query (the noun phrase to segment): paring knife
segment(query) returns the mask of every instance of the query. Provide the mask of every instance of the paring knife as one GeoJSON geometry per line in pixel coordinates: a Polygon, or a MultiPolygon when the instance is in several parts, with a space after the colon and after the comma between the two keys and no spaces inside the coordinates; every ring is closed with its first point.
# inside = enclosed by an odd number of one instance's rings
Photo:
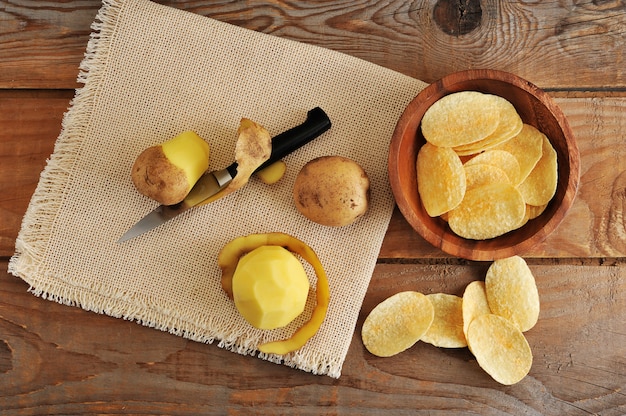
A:
{"type": "MultiPolygon", "coordinates": [[[[204,174],[197,182],[183,201],[174,205],[161,205],[140,220],[119,239],[118,244],[138,236],[159,226],[187,210],[201,203],[218,192],[229,184],[237,173],[237,163],[235,162],[229,166],[221,170],[214,171],[204,174]]],[[[308,111],[306,120],[301,124],[272,138],[272,150],[269,159],[254,171],[256,172],[270,165],[296,150],[320,135],[331,127],[331,122],[328,116],[319,106],[308,111]]]]}

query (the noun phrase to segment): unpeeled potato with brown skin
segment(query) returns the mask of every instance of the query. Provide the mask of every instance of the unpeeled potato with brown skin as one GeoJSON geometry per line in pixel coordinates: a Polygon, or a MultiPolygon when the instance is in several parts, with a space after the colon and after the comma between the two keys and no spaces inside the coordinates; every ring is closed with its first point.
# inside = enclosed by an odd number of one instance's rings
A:
{"type": "Polygon", "coordinates": [[[299,212],[312,221],[327,226],[345,226],[351,224],[366,213],[369,206],[370,188],[370,181],[366,173],[359,164],[352,160],[341,156],[322,156],[308,162],[301,170],[295,180],[293,191],[294,202],[299,212]]]}

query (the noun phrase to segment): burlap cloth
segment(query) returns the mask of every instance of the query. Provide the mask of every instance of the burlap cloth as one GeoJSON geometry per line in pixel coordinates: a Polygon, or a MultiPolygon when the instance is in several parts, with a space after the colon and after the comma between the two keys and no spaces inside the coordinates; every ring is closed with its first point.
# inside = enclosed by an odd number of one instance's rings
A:
{"type": "MultiPolygon", "coordinates": [[[[105,0],[93,24],[93,31],[78,77],[82,84],[65,116],[58,140],[26,213],[8,270],[26,281],[35,295],[100,313],[131,320],[200,342],[218,342],[220,347],[337,378],[341,371],[394,204],[386,172],[388,147],[394,126],[406,104],[425,86],[423,82],[337,52],[252,31],[145,0],[105,0]],[[273,136],[303,121],[309,108],[321,106],[333,121],[331,130],[286,158],[288,172],[278,184],[267,186],[255,178],[243,189],[215,203],[193,209],[157,229],[120,245],[116,242],[123,233],[158,204],[137,193],[129,177],[133,161],[144,148],[164,141],[187,129],[194,130],[212,146],[211,169],[222,168],[233,162],[236,131],[241,117],[247,117],[265,126],[273,136]],[[272,331],[259,331],[246,324],[222,290],[216,256],[225,243],[239,235],[280,230],[307,242],[317,253],[330,279],[331,300],[328,314],[319,332],[300,350],[283,357],[259,355],[255,349],[259,342],[287,337],[309,316],[312,305],[288,328],[272,331]],[[315,157],[334,154],[352,158],[364,168],[372,182],[371,206],[366,216],[350,226],[340,228],[326,227],[311,222],[296,211],[292,199],[292,185],[301,166],[315,157]]],[[[316,275],[308,270],[314,285],[316,275]]]]}

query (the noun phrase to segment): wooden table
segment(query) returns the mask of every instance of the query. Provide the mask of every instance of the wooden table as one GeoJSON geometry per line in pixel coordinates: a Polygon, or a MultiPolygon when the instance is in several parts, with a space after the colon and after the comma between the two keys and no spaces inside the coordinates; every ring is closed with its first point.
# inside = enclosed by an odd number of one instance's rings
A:
{"type": "Polygon", "coordinates": [[[422,343],[393,358],[376,358],[365,350],[358,335],[365,315],[380,301],[401,290],[460,294],[470,281],[482,279],[488,264],[464,261],[435,250],[413,232],[397,210],[392,217],[340,380],[314,375],[195,342],[130,322],[47,301],[27,293],[28,285],[6,272],[22,217],[60,129],[61,120],[77,85],[75,80],[99,2],[95,0],[0,1],[0,185],[0,414],[295,414],[299,415],[356,414],[619,415],[626,414],[626,233],[623,218],[626,205],[626,55],[626,8],[622,1],[476,1],[273,1],[162,1],[158,2],[266,33],[331,48],[429,82],[456,70],[484,67],[514,72],[548,91],[562,108],[577,136],[582,161],[581,184],[576,201],[558,231],[524,255],[536,277],[542,304],[539,323],[526,334],[535,356],[530,375],[514,386],[500,386],[478,367],[468,349],[441,349],[422,343]]]}

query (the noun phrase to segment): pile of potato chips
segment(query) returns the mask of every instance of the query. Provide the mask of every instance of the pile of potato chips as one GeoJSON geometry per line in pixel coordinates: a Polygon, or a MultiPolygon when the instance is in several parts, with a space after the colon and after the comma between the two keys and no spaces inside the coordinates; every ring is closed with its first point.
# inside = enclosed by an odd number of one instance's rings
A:
{"type": "Polygon", "coordinates": [[[427,142],[419,151],[416,164],[418,189],[423,206],[431,217],[441,216],[456,234],[467,239],[482,240],[497,237],[522,226],[542,213],[556,192],[558,171],[556,152],[546,135],[532,126],[524,123],[512,104],[502,97],[475,91],[462,91],[445,96],[434,103],[425,113],[421,123],[422,132],[427,142]]]}
{"type": "Polygon", "coordinates": [[[539,296],[534,277],[523,258],[514,256],[505,259],[495,260],[489,268],[484,281],[474,281],[466,287],[462,297],[443,293],[425,295],[415,291],[400,292],[384,300],[373,309],[364,321],[361,334],[364,345],[372,354],[382,357],[393,356],[411,347],[420,340],[442,348],[462,348],[468,346],[479,364],[495,381],[505,385],[515,384],[524,378],[531,368],[533,357],[530,347],[523,333],[533,327],[537,322],[540,308],[539,296]]]}

